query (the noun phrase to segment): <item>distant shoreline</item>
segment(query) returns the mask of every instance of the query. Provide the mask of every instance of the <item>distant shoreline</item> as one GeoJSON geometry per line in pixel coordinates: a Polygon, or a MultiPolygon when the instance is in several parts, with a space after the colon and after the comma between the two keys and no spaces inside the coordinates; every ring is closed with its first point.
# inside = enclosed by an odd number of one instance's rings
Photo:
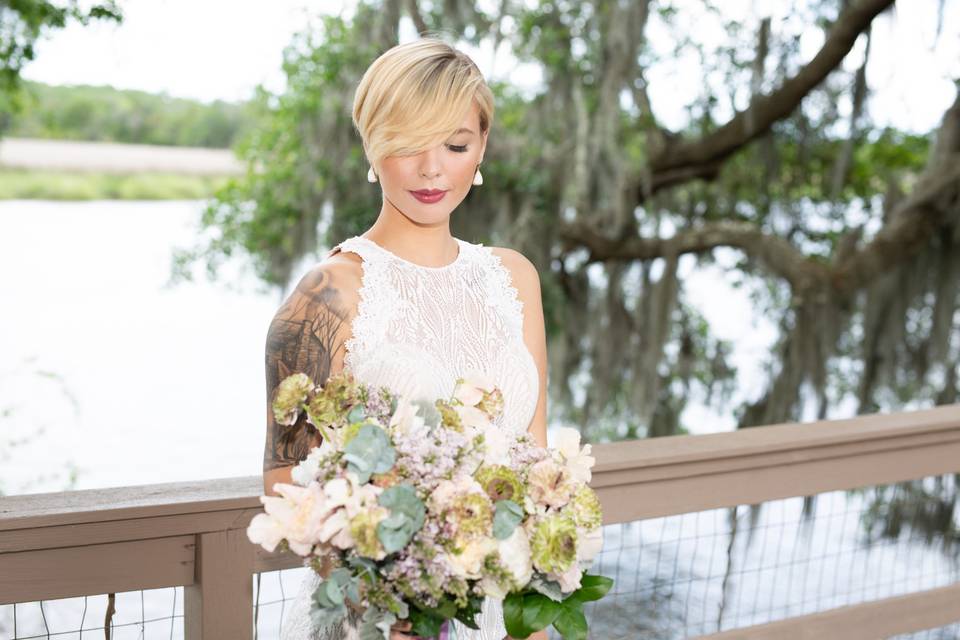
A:
{"type": "Polygon", "coordinates": [[[196,176],[228,176],[242,173],[243,167],[231,150],[196,147],[177,147],[171,146],[18,138],[0,139],[0,168],[44,171],[121,174],[156,173],[196,176]]]}

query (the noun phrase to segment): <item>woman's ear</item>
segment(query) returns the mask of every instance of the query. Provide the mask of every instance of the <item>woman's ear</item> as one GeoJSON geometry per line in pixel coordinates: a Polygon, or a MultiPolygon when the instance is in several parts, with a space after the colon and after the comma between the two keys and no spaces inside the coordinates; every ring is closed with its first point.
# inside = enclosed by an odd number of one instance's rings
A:
{"type": "Polygon", "coordinates": [[[483,132],[482,136],[481,149],[480,158],[479,156],[478,162],[482,163],[485,152],[489,130],[483,132]]]}

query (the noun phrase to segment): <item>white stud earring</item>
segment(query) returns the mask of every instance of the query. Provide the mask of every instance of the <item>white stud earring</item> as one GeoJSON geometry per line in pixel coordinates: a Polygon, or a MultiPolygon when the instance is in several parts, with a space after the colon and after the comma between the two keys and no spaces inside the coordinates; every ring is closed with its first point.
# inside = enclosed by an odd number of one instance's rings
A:
{"type": "Polygon", "coordinates": [[[375,174],[372,165],[368,171],[367,178],[368,182],[374,183],[378,181],[376,174],[375,174]]]}
{"type": "Polygon", "coordinates": [[[472,185],[482,185],[483,183],[483,178],[478,165],[473,181],[472,185]]]}

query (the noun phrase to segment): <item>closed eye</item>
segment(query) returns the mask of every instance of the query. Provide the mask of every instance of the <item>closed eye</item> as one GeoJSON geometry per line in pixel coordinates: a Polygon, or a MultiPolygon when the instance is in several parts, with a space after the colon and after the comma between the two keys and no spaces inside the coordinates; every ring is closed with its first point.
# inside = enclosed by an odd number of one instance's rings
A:
{"type": "Polygon", "coordinates": [[[467,145],[447,145],[449,149],[453,151],[458,153],[462,153],[467,151],[467,145]]]}

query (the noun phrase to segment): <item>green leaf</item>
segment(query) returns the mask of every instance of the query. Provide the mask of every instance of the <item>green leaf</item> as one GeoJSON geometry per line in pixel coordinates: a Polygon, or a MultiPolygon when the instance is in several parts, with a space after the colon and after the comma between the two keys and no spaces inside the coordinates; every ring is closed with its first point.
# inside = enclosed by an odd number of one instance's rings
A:
{"type": "Polygon", "coordinates": [[[440,628],[444,619],[425,610],[416,607],[410,610],[410,620],[412,624],[411,634],[428,638],[434,638],[439,635],[440,628]]]}
{"type": "Polygon", "coordinates": [[[457,611],[455,618],[468,627],[475,630],[479,630],[479,626],[476,622],[476,616],[480,614],[482,607],[483,597],[470,594],[472,595],[468,596],[468,604],[464,607],[457,611]]]}
{"type": "Polygon", "coordinates": [[[539,593],[527,593],[523,599],[523,624],[525,628],[534,631],[542,630],[554,622],[561,610],[561,605],[547,597],[539,593]]]}
{"type": "Polygon", "coordinates": [[[403,548],[417,531],[421,528],[425,519],[425,507],[422,501],[417,497],[415,489],[410,485],[405,483],[392,486],[384,490],[378,498],[378,503],[391,510],[391,514],[377,525],[377,536],[387,553],[391,553],[403,548]]]}
{"type": "Polygon", "coordinates": [[[347,414],[347,420],[352,423],[359,422],[365,419],[366,415],[365,406],[362,404],[356,404],[347,414]]]}
{"type": "Polygon", "coordinates": [[[584,574],[581,579],[581,587],[569,595],[565,601],[575,600],[581,603],[600,599],[609,591],[613,583],[612,579],[604,576],[596,575],[584,574]]]}
{"type": "Polygon", "coordinates": [[[359,640],[390,640],[390,628],[397,618],[392,612],[382,610],[374,606],[370,606],[364,611],[359,628],[359,640]]]}
{"type": "Polygon", "coordinates": [[[367,423],[362,425],[354,438],[350,440],[344,448],[344,459],[348,464],[348,469],[357,474],[361,483],[368,483],[371,473],[383,473],[390,470],[395,463],[396,453],[386,432],[378,426],[371,423],[367,423]]]}
{"type": "Polygon", "coordinates": [[[541,577],[534,576],[529,583],[528,587],[544,595],[557,602],[561,602],[565,600],[560,584],[552,580],[547,580],[541,577]]]}
{"type": "Polygon", "coordinates": [[[584,613],[577,608],[560,605],[560,611],[553,624],[564,640],[586,640],[588,627],[584,613]]]}
{"type": "Polygon", "coordinates": [[[503,601],[503,611],[505,627],[509,635],[513,638],[520,639],[527,638],[533,631],[527,628],[524,623],[523,610],[523,603],[524,595],[521,591],[520,593],[511,593],[506,596],[503,601]]]}
{"type": "Polygon", "coordinates": [[[514,501],[505,499],[496,501],[493,522],[493,533],[496,538],[502,540],[511,536],[514,530],[520,523],[524,516],[524,511],[522,507],[514,501]]]}

